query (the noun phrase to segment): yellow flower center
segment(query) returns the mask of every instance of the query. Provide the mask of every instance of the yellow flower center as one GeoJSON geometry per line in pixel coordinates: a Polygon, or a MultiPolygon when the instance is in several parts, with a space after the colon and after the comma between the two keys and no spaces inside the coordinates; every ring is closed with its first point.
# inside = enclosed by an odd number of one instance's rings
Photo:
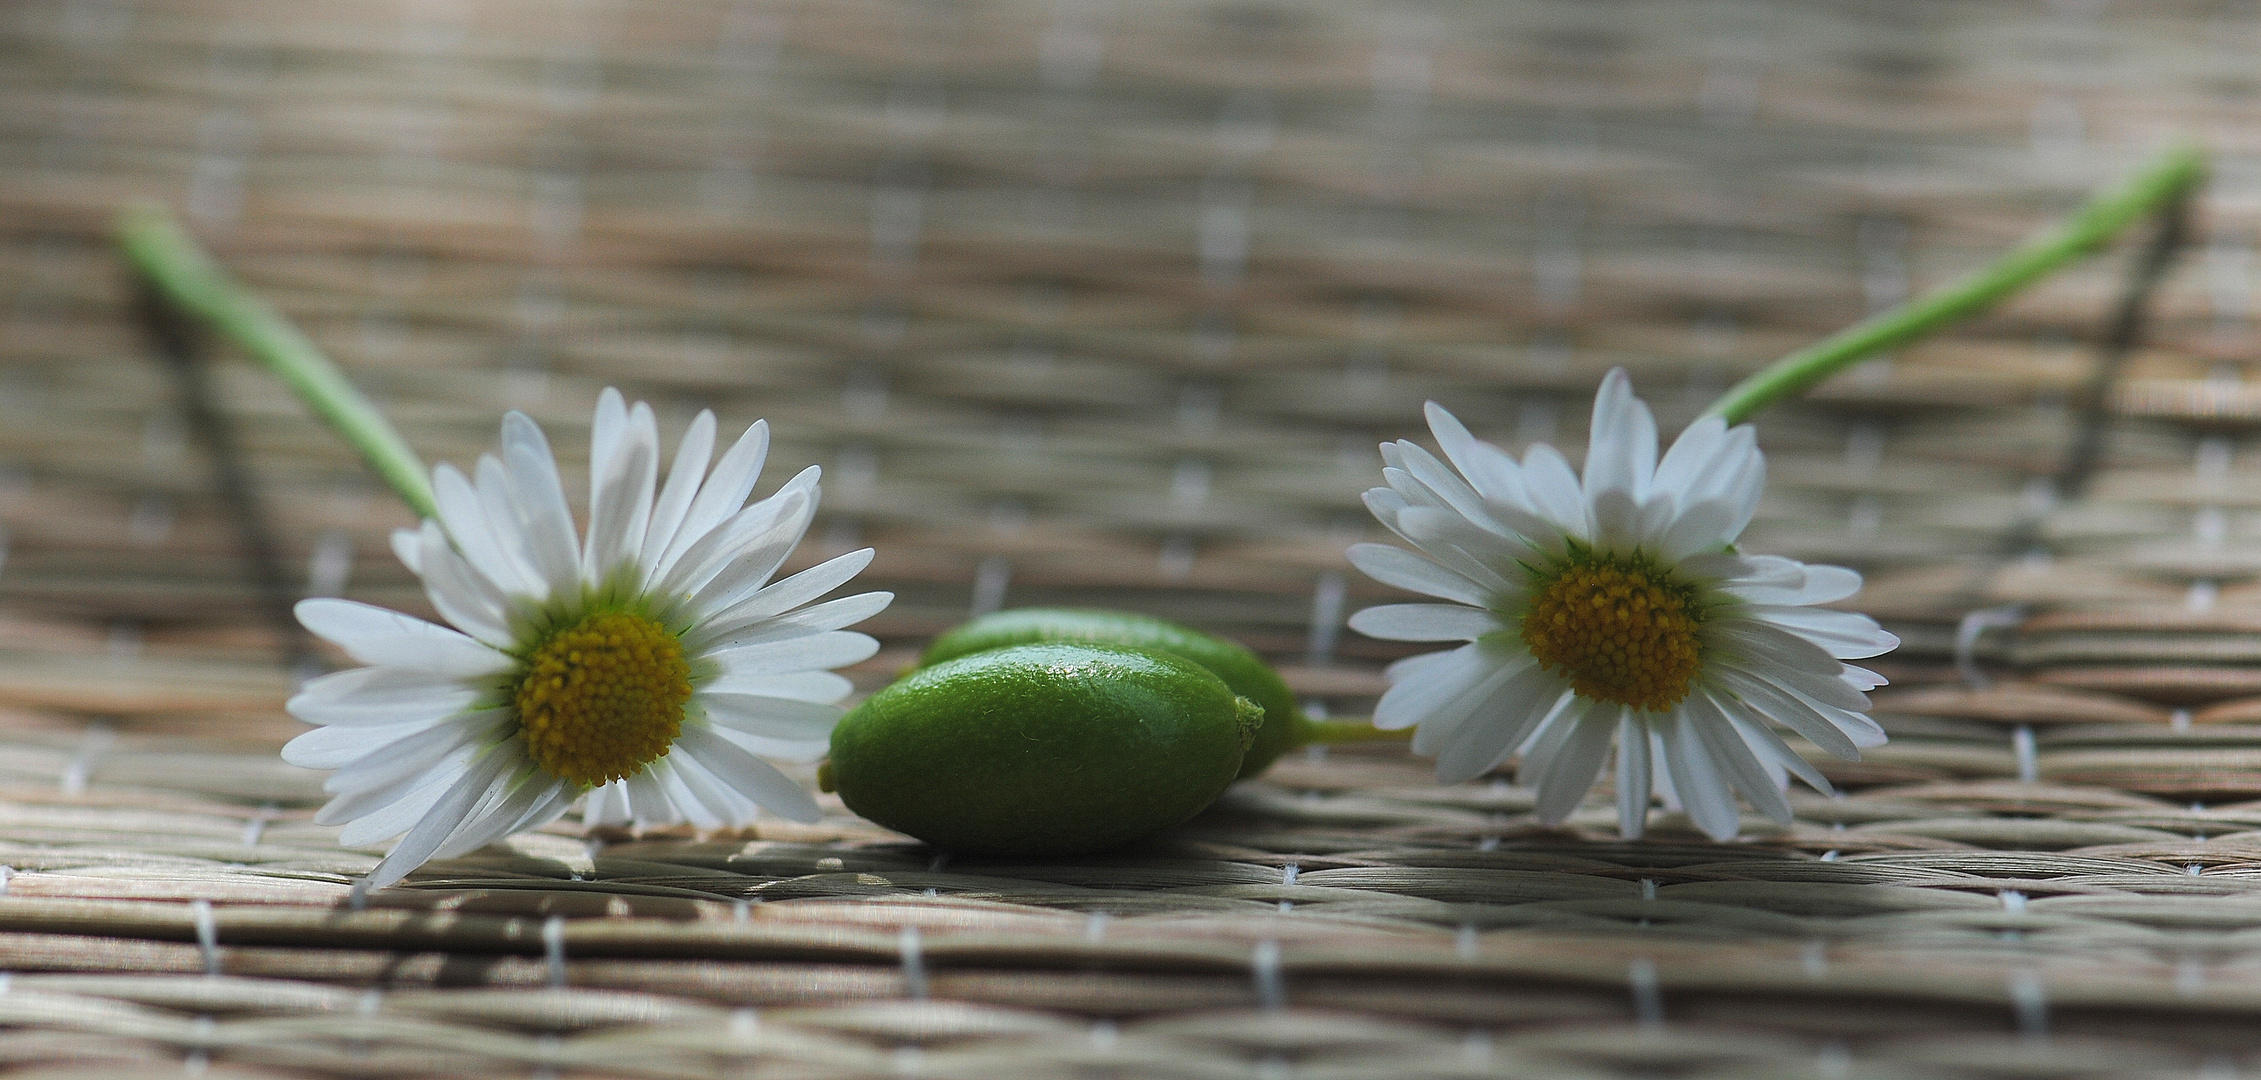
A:
{"type": "Polygon", "coordinates": [[[1534,657],[1548,670],[1566,676],[1579,696],[1657,712],[1670,709],[1685,697],[1700,671],[1699,620],[1691,589],[1640,563],[1604,558],[1573,563],[1539,588],[1522,622],[1521,636],[1534,657]]]}
{"type": "Polygon", "coordinates": [[[679,734],[685,705],[691,694],[690,668],[678,639],[655,621],[639,615],[615,611],[595,613],[547,638],[527,659],[514,698],[530,757],[550,774],[590,787],[632,775],[667,752],[679,734]]]}

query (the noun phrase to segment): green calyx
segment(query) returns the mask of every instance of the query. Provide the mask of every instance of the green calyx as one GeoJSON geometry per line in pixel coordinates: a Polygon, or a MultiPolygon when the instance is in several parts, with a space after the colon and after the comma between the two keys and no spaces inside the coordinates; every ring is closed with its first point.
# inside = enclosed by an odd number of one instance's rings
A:
{"type": "Polygon", "coordinates": [[[1233,782],[1241,765],[1244,744],[1265,718],[1261,707],[1237,694],[1207,669],[1171,654],[1110,644],[1050,642],[985,650],[920,668],[873,695],[842,719],[831,737],[831,755],[821,779],[853,812],[955,854],[994,857],[1055,857],[1091,853],[1137,841],[1197,815],[1233,782]]]}
{"type": "Polygon", "coordinates": [[[1162,652],[1202,666],[1222,680],[1233,692],[1262,708],[1262,721],[1246,749],[1239,775],[1247,778],[1261,773],[1286,751],[1309,742],[1310,722],[1302,715],[1290,690],[1271,667],[1245,647],[1173,622],[1135,613],[1092,609],[1020,608],[985,615],[939,636],[919,659],[922,667],[992,649],[1043,642],[1083,642],[1122,645],[1162,652]]]}

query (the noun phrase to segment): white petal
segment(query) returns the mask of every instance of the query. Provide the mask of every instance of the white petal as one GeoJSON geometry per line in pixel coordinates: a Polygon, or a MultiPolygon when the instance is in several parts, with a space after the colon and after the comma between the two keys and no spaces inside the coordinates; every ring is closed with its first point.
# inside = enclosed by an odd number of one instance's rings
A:
{"type": "Polygon", "coordinates": [[[663,758],[625,780],[624,787],[629,806],[629,814],[638,828],[672,825],[684,821],[684,815],[661,782],[661,775],[669,768],[667,758],[663,758]]]}
{"type": "Polygon", "coordinates": [[[1529,502],[1520,474],[1521,470],[1512,457],[1496,446],[1475,439],[1456,417],[1434,402],[1427,402],[1424,411],[1430,428],[1447,458],[1487,502],[1523,506],[1529,502]]]}
{"type": "Polygon", "coordinates": [[[1698,448],[1709,451],[1704,460],[1690,462],[1690,468],[1684,473],[1675,472],[1676,488],[1687,502],[1716,498],[1726,498],[1732,501],[1754,475],[1763,483],[1764,459],[1757,446],[1755,428],[1747,423],[1719,431],[1716,444],[1698,448]]]}
{"type": "Polygon", "coordinates": [[[742,647],[721,649],[709,654],[709,658],[719,663],[727,674],[745,673],[762,674],[828,669],[851,665],[868,659],[878,651],[878,642],[868,635],[851,631],[832,631],[823,633],[742,647]]]}
{"type": "Polygon", "coordinates": [[[1674,568],[1675,573],[1684,580],[1702,581],[1719,588],[1755,586],[1796,588],[1803,580],[1802,564],[1772,556],[1746,556],[1719,551],[1692,555],[1678,561],[1674,568]]]}
{"type": "Polygon", "coordinates": [[[1425,752],[1432,744],[1437,758],[1437,776],[1442,783],[1457,783],[1479,776],[1500,764],[1536,730],[1576,701],[1555,677],[1534,664],[1514,672],[1509,678],[1486,684],[1466,719],[1447,731],[1441,739],[1430,741],[1419,738],[1429,732],[1428,724],[1417,734],[1416,752],[1425,752]]]}
{"type": "Polygon", "coordinates": [[[770,761],[811,762],[822,760],[830,751],[830,737],[810,739],[781,739],[748,733],[719,723],[711,723],[707,726],[719,737],[725,739],[756,756],[770,761]]]}
{"type": "Polygon", "coordinates": [[[1742,794],[1759,811],[1778,823],[1787,825],[1792,818],[1792,812],[1780,788],[1709,695],[1699,692],[1688,697],[1685,708],[1693,733],[1706,754],[1734,789],[1742,794]]]}
{"type": "Polygon", "coordinates": [[[1671,720],[1659,726],[1673,787],[1686,811],[1699,829],[1714,839],[1722,842],[1733,839],[1739,830],[1739,813],[1732,793],[1705,752],[1693,729],[1693,722],[1683,708],[1675,712],[1671,720]]]}
{"type": "Polygon", "coordinates": [[[584,824],[590,826],[622,824],[630,820],[627,808],[625,786],[620,780],[591,789],[587,794],[582,813],[584,824]]]}
{"type": "Polygon", "coordinates": [[[1351,546],[1346,554],[1353,566],[1379,582],[1422,594],[1481,607],[1490,601],[1487,591],[1469,579],[1422,556],[1393,546],[1373,543],[1359,543],[1351,546]]]}
{"type": "MultiPolygon", "coordinates": [[[[1726,447],[1727,424],[1722,417],[1711,415],[1701,417],[1684,429],[1660,461],[1652,481],[1652,493],[1685,493],[1703,478],[1714,473],[1717,468],[1716,458],[1726,447]]],[[[1683,499],[1683,505],[1692,500],[1683,499]]]]}
{"type": "Polygon", "coordinates": [[[536,603],[546,600],[553,590],[545,571],[534,562],[527,529],[528,513],[515,503],[508,470],[496,456],[483,454],[477,464],[475,490],[486,521],[502,549],[508,553],[520,579],[518,591],[536,603]]]}
{"type": "Polygon", "coordinates": [[[1382,524],[1401,539],[1406,539],[1397,523],[1398,517],[1410,504],[1396,491],[1385,487],[1368,489],[1361,495],[1361,501],[1378,522],[1382,524]]]}
{"type": "MultiPolygon", "coordinates": [[[[1392,685],[1383,697],[1389,700],[1390,709],[1376,708],[1378,730],[1400,730],[1407,726],[1416,726],[1411,748],[1416,755],[1434,757],[1456,738],[1476,738],[1477,733],[1465,729],[1482,726],[1485,721],[1474,719],[1501,687],[1533,664],[1505,667],[1486,655],[1473,664],[1458,658],[1456,652],[1427,655],[1442,662],[1424,665],[1392,664],[1390,669],[1392,685]]],[[[1493,722],[1510,723],[1512,718],[1486,713],[1493,722]]]]}
{"type": "MultiPolygon", "coordinates": [[[[1794,751],[1765,723],[1734,702],[1715,697],[1714,702],[1733,725],[1745,744],[1765,762],[1786,773],[1793,774],[1824,795],[1834,794],[1834,788],[1823,774],[1794,751]]],[[[1776,783],[1786,783],[1778,775],[1776,783]]]]}
{"type": "Polygon", "coordinates": [[[1855,665],[1845,664],[1840,673],[1840,679],[1853,689],[1864,693],[1888,684],[1888,680],[1876,672],[1855,665]]]}
{"type": "Polygon", "coordinates": [[[1721,687],[1739,699],[1742,706],[1757,715],[1789,728],[1833,755],[1846,760],[1859,760],[1859,748],[1843,728],[1832,720],[1831,715],[1845,710],[1825,709],[1765,680],[1743,672],[1723,669],[1714,673],[1721,687]]]}
{"type": "Polygon", "coordinates": [[[466,563],[503,595],[529,595],[537,590],[530,584],[515,553],[507,550],[489,525],[483,504],[469,480],[451,464],[443,463],[432,470],[432,486],[439,519],[466,563]]]}
{"type": "Polygon", "coordinates": [[[648,407],[640,401],[622,424],[609,457],[592,459],[592,496],[589,529],[585,538],[582,565],[582,581],[592,586],[600,585],[622,566],[636,562],[639,547],[649,522],[657,459],[657,433],[648,407]]]}
{"type": "Polygon", "coordinates": [[[1731,494],[1741,485],[1749,482],[1754,468],[1759,485],[1763,487],[1765,471],[1764,456],[1757,446],[1756,427],[1747,423],[1730,428],[1726,435],[1724,444],[1715,461],[1721,468],[1711,473],[1698,477],[1695,487],[1704,497],[1711,497],[1714,493],[1731,494]]]}
{"type": "Polygon", "coordinates": [[[866,548],[835,558],[763,587],[752,595],[711,615],[701,626],[702,633],[721,640],[739,629],[800,606],[828,592],[851,579],[871,562],[875,550],[866,548]]]}
{"type": "Polygon", "coordinates": [[[305,768],[325,769],[338,767],[360,759],[387,742],[440,725],[436,721],[420,724],[369,726],[323,726],[300,733],[289,741],[281,751],[282,758],[286,763],[305,768]]]}
{"type": "Polygon", "coordinates": [[[448,622],[468,635],[496,648],[507,649],[516,644],[508,627],[507,600],[453,552],[439,523],[427,520],[421,538],[421,570],[428,599],[448,622]]]}
{"type": "Polygon", "coordinates": [[[1898,647],[1899,638],[1881,629],[1875,620],[1864,615],[1821,608],[1766,605],[1755,605],[1746,609],[1749,617],[1761,620],[1811,641],[1839,659],[1856,659],[1877,656],[1898,647]]]}
{"type": "MultiPolygon", "coordinates": [[[[742,826],[757,820],[763,813],[763,807],[740,787],[737,776],[694,754],[685,753],[676,756],[677,771],[687,779],[701,785],[702,793],[713,792],[707,796],[711,803],[728,808],[728,825],[742,826]]],[[[822,757],[821,753],[813,757],[804,757],[799,760],[816,760],[822,757]]],[[[805,791],[800,784],[792,784],[793,789],[805,791]]],[[[709,729],[718,735],[726,734],[720,729],[709,729]]]]}
{"type": "Polygon", "coordinates": [[[1616,783],[1621,837],[1635,840],[1643,835],[1651,801],[1651,780],[1654,770],[1651,754],[1651,737],[1646,724],[1632,710],[1622,710],[1617,741],[1616,783]]]}
{"type": "MultiPolygon", "coordinates": [[[[1766,474],[1764,459],[1754,450],[1741,461],[1726,483],[1718,485],[1718,496],[1735,508],[1736,513],[1730,523],[1729,536],[1738,536],[1749,523],[1760,504],[1764,493],[1766,474]]],[[[1690,492],[1692,498],[1707,498],[1714,497],[1711,487],[1707,485],[1690,492]]],[[[1730,432],[1731,440],[1736,433],[1730,432]]]]}
{"type": "Polygon", "coordinates": [[[676,561],[714,529],[738,514],[752,491],[765,461],[770,433],[766,421],[758,421],[749,427],[725,454],[701,487],[665,554],[654,563],[654,578],[664,578],[672,572],[676,561]]]}
{"type": "Polygon", "coordinates": [[[692,755],[735,790],[763,808],[795,822],[813,823],[822,819],[822,810],[806,789],[771,765],[704,728],[686,728],[677,744],[677,749],[692,755]]]}
{"type": "Polygon", "coordinates": [[[1504,528],[1492,520],[1484,498],[1463,479],[1418,445],[1407,443],[1402,449],[1403,470],[1442,499],[1446,507],[1477,526],[1495,532],[1505,532],[1504,528]]]}
{"type": "Polygon", "coordinates": [[[694,592],[692,606],[702,619],[736,604],[751,596],[767,583],[804,537],[815,512],[816,499],[794,492],[770,527],[744,540],[734,556],[694,592]]]}
{"type": "Polygon", "coordinates": [[[373,892],[395,883],[428,860],[441,844],[461,826],[467,813],[485,797],[496,782],[525,761],[523,757],[499,746],[474,762],[438,800],[357,888],[373,892]]]}
{"type": "Polygon", "coordinates": [[[1595,399],[1582,487],[1589,500],[1606,491],[1620,491],[1637,500],[1646,494],[1657,464],[1657,433],[1651,410],[1633,394],[1629,379],[1622,368],[1615,368],[1605,377],[1595,399]]]}
{"type": "MultiPolygon", "coordinates": [[[[1500,665],[1494,657],[1486,656],[1473,669],[1480,676],[1470,681],[1470,672],[1456,671],[1449,664],[1435,667],[1437,686],[1428,692],[1418,689],[1422,676],[1402,680],[1408,687],[1409,704],[1425,704],[1411,747],[1416,755],[1442,757],[1447,749],[1458,744],[1506,740],[1513,729],[1526,728],[1547,710],[1542,703],[1529,715],[1507,709],[1499,700],[1502,689],[1537,668],[1533,663],[1518,661],[1500,665]],[[1499,740],[1488,738],[1486,729],[1498,730],[1499,740]]],[[[1469,766],[1471,776],[1489,768],[1493,761],[1488,758],[1469,766]]],[[[1463,748],[1456,757],[1474,753],[1463,748]]]]}
{"type": "Polygon", "coordinates": [[[329,725],[397,725],[441,718],[472,706],[483,691],[445,676],[399,668],[365,667],[333,673],[309,681],[285,703],[286,710],[306,723],[329,725]]]}
{"type": "Polygon", "coordinates": [[[1496,503],[1487,505],[1493,519],[1535,551],[1558,557],[1567,553],[1568,548],[1564,538],[1569,535],[1533,507],[1496,503]]]}
{"type": "Polygon", "coordinates": [[[1623,708],[1600,703],[1584,710],[1573,703],[1555,723],[1565,729],[1567,737],[1542,758],[1536,746],[1525,760],[1538,759],[1536,782],[1537,798],[1534,810],[1539,821],[1557,825],[1572,812],[1597,781],[1608,754],[1623,708]]]}
{"type": "Polygon", "coordinates": [[[1797,687],[1732,669],[1723,669],[1718,672],[1722,685],[1735,692],[1759,714],[1793,729],[1837,757],[1849,760],[1859,760],[1858,749],[1884,745],[1888,736],[1877,723],[1858,710],[1839,707],[1800,691],[1797,687]]]}
{"type": "Polygon", "coordinates": [[[643,583],[648,586],[659,578],[659,565],[670,548],[700,486],[710,460],[715,438],[716,420],[711,410],[702,410],[694,419],[682,439],[666,480],[655,503],[645,537],[640,549],[644,572],[643,583]]]}
{"type": "Polygon", "coordinates": [[[1522,743],[1516,773],[1517,783],[1522,786],[1535,786],[1543,776],[1550,762],[1575,735],[1578,722],[1597,707],[1597,702],[1573,695],[1556,707],[1543,722],[1530,731],[1522,743]]]}
{"type": "Polygon", "coordinates": [[[1729,656],[1751,665],[1819,675],[1833,679],[1840,670],[1839,661],[1820,646],[1788,631],[1753,619],[1718,619],[1705,628],[1705,644],[1720,649],[1729,656]]]}
{"type": "Polygon", "coordinates": [[[1392,682],[1425,678],[1429,673],[1443,670],[1447,667],[1459,663],[1459,656],[1468,650],[1462,649],[1413,655],[1401,658],[1386,665],[1383,671],[1385,678],[1392,682]]]}
{"type": "Polygon", "coordinates": [[[1523,462],[1523,476],[1529,496],[1536,509],[1554,526],[1554,533],[1582,540],[1586,538],[1587,512],[1585,498],[1577,477],[1559,451],[1544,443],[1527,448],[1523,462]]]}
{"type": "MultiPolygon", "coordinates": [[[[1651,786],[1654,795],[1668,811],[1681,811],[1683,806],[1673,785],[1665,744],[1658,724],[1644,723],[1648,731],[1649,755],[1652,763],[1651,786]]],[[[1673,723],[1669,716],[1662,723],[1673,723]]]]}
{"type": "Polygon", "coordinates": [[[364,804],[355,794],[339,794],[315,816],[316,824],[343,824],[337,840],[345,847],[366,847],[402,835],[424,816],[486,750],[477,746],[464,747],[427,772],[399,788],[385,792],[387,799],[372,799],[364,804]]]}
{"type": "Polygon", "coordinates": [[[576,536],[552,450],[538,425],[523,413],[514,410],[506,414],[502,426],[503,463],[511,501],[520,516],[525,555],[536,572],[544,578],[553,594],[577,588],[580,568],[580,544],[576,536]]]}
{"type": "Polygon", "coordinates": [[[712,587],[717,577],[729,570],[733,586],[758,586],[799,540],[816,508],[819,468],[811,465],[766,499],[746,507],[685,550],[673,564],[656,591],[667,596],[699,596],[698,610],[703,614],[722,609],[735,600],[732,587],[712,587]]]}
{"type": "Polygon", "coordinates": [[[421,576],[421,539],[419,530],[408,528],[397,528],[389,534],[390,547],[398,560],[413,573],[421,576]]]}
{"type": "Polygon", "coordinates": [[[1631,493],[1621,488],[1607,488],[1592,495],[1589,502],[1588,536],[1598,545],[1608,548],[1624,549],[1641,545],[1644,538],[1642,534],[1642,507],[1631,493]]]}
{"type": "Polygon", "coordinates": [[[1866,713],[1872,706],[1865,694],[1857,690],[1840,673],[1824,674],[1775,666],[1756,665],[1731,656],[1721,656],[1716,661],[1717,670],[1740,670],[1752,673],[1771,683],[1798,694],[1804,698],[1854,713],[1866,713]]]}
{"type": "Polygon", "coordinates": [[[382,756],[387,746],[430,731],[453,729],[452,716],[441,716],[411,723],[371,725],[330,725],[303,732],[285,744],[282,755],[284,761],[295,766],[313,769],[339,769],[374,755],[382,756]]]}
{"type": "MultiPolygon", "coordinates": [[[[1635,535],[1639,536],[1639,545],[1643,550],[1660,553],[1665,551],[1667,538],[1673,525],[1680,520],[1679,502],[1673,494],[1659,491],[1652,486],[1651,493],[1639,502],[1636,514],[1635,535]]],[[[1724,548],[1724,542],[1716,547],[1724,548]]]]}
{"type": "Polygon", "coordinates": [[[1474,643],[1457,649],[1408,658],[1392,665],[1386,672],[1392,683],[1375,707],[1372,722],[1380,730],[1400,730],[1428,720],[1441,706],[1470,691],[1504,666],[1474,643]]]}
{"type": "Polygon", "coordinates": [[[1386,485],[1409,505],[1451,510],[1452,506],[1444,496],[1403,467],[1408,452],[1419,452],[1419,448],[1409,442],[1402,442],[1386,449],[1389,462],[1381,472],[1386,485]]]}
{"type": "Polygon", "coordinates": [[[548,776],[530,765],[505,780],[507,791],[495,804],[461,827],[433,853],[432,858],[453,858],[482,848],[505,836],[546,823],[561,814],[569,798],[559,798],[569,790],[566,781],[548,776]]]}
{"type": "Polygon", "coordinates": [[[360,663],[417,670],[450,678],[467,679],[499,675],[513,664],[510,656],[458,632],[407,615],[371,605],[335,598],[315,598],[299,601],[293,612],[308,631],[341,647],[360,663]]]}
{"type": "Polygon", "coordinates": [[[324,789],[338,795],[316,817],[317,824],[333,824],[354,819],[403,797],[435,775],[459,773],[485,747],[499,740],[515,721],[507,710],[496,710],[457,722],[435,726],[371,751],[327,778],[324,789]]]}
{"type": "Polygon", "coordinates": [[[506,835],[538,829],[563,816],[569,811],[579,794],[579,787],[563,780],[549,783],[543,796],[516,821],[508,829],[506,835]]]}
{"type": "Polygon", "coordinates": [[[806,741],[826,739],[845,712],[840,706],[746,694],[707,691],[699,694],[696,699],[706,707],[709,719],[715,724],[762,737],[790,741],[806,741]]]}
{"type": "Polygon", "coordinates": [[[837,702],[852,693],[853,685],[848,679],[828,671],[810,671],[784,674],[747,673],[722,675],[702,689],[716,693],[738,693],[826,704],[837,702]]]}
{"type": "Polygon", "coordinates": [[[1657,547],[1664,559],[1676,563],[1691,556],[1708,551],[1716,551],[1729,542],[1728,528],[1732,523],[1733,510],[1724,500],[1701,500],[1682,509],[1663,534],[1657,547]]]}
{"type": "Polygon", "coordinates": [[[1347,625],[1360,633],[1383,640],[1416,641],[1471,641],[1504,628],[1501,622],[1491,611],[1460,605],[1434,604],[1400,604],[1366,608],[1351,616],[1347,625]]]}
{"type": "Polygon", "coordinates": [[[1755,572],[1754,577],[1723,582],[1721,590],[1751,603],[1800,606],[1827,603],[1847,598],[1859,591],[1863,580],[1858,573],[1847,568],[1819,564],[1809,565],[1776,556],[1747,556],[1755,572]]]}
{"type": "Polygon", "coordinates": [[[673,752],[668,757],[666,769],[659,774],[659,779],[693,825],[701,830],[711,830],[739,824],[751,819],[756,810],[751,801],[736,796],[708,770],[704,768],[689,753],[673,752]]]}
{"type": "Polygon", "coordinates": [[[351,847],[368,846],[402,834],[420,820],[487,747],[479,744],[458,745],[426,771],[409,775],[394,784],[364,790],[340,792],[315,815],[314,822],[321,825],[343,825],[339,835],[340,844],[351,847]]]}
{"type": "Polygon", "coordinates": [[[601,391],[592,417],[589,464],[591,485],[590,500],[592,508],[597,501],[603,476],[612,463],[627,424],[627,408],[624,397],[616,388],[608,386],[601,391]]]}
{"type": "Polygon", "coordinates": [[[711,647],[709,643],[721,639],[724,647],[742,646],[836,630],[862,622],[888,607],[894,598],[892,592],[872,592],[842,598],[811,606],[723,633],[712,627],[698,627],[686,639],[686,644],[701,652],[711,647]]]}
{"type": "Polygon", "coordinates": [[[1530,545],[1475,525],[1449,509],[1411,507],[1399,514],[1399,527],[1432,558],[1496,596],[1518,588],[1502,575],[1502,570],[1543,558],[1530,545]]]}

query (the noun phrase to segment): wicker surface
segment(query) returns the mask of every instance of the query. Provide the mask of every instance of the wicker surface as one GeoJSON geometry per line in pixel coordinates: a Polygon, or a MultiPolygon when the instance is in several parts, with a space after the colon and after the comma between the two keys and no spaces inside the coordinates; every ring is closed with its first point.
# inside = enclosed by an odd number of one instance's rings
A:
{"type": "MultiPolygon", "coordinates": [[[[2251,71],[2261,14],[2224,4],[1014,4],[25,0],[0,32],[0,963],[0,1063],[58,1075],[499,1075],[2228,1077],[2261,1066],[2261,471],[2253,442],[2251,71]],[[354,912],[346,885],[377,858],[308,823],[320,780],[277,761],[289,683],[199,451],[132,321],[101,221],[130,197],[164,200],[383,401],[429,458],[469,461],[507,406],[531,410],[572,448],[603,384],[654,400],[669,431],[701,407],[775,426],[772,478],[823,463],[826,511],[799,564],[875,544],[870,582],[903,598],[870,626],[889,648],[853,674],[870,690],[969,610],[1062,601],[1150,610],[1235,636],[1274,660],[1315,710],[1360,716],[1399,649],[1340,631],[1343,612],[1388,594],[1346,570],[1378,439],[1417,435],[1421,400],[1443,400],[1488,439],[1582,445],[1585,402],[1605,369],[1624,364],[1673,429],[1729,382],[1788,348],[1976,264],[2180,131],[2202,133],[2222,156],[2192,250],[2119,385],[2104,468],[2081,500],[2053,498],[2119,265],[2099,260],[1953,336],[1862,369],[1761,421],[1774,481],[1749,548],[1860,566],[1873,585],[1857,602],[1904,636],[1881,709],[1892,745],[1829,770],[1846,798],[1794,797],[1799,822],[1716,845],[1668,817],[1640,844],[1616,842],[1604,792],[1564,830],[1538,829],[1506,777],[1446,789],[1387,747],[1292,757],[1178,833],[1118,857],[1034,866],[949,861],[849,817],[728,837],[586,835],[564,825],[426,871],[354,912]]],[[[412,610],[423,605],[381,539],[404,515],[269,377],[229,360],[219,382],[298,582],[412,610]]]]}

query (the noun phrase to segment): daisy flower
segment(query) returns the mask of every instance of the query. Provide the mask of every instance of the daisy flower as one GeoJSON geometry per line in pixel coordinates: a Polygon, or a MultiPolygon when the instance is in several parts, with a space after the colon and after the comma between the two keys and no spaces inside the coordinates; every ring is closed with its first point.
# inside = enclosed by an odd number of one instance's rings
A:
{"type": "Polygon", "coordinates": [[[431,473],[439,518],[395,533],[392,545],[451,628],[346,599],[310,599],[296,606],[301,623],[366,665],[309,681],[286,707],[314,729],[289,742],[282,754],[291,764],[334,771],[317,823],[344,825],[340,842],[353,847],[403,837],[357,889],[385,888],[431,858],[451,857],[558,818],[578,799],[589,824],[740,826],[764,810],[801,822],[821,816],[811,794],[763,758],[808,761],[823,755],[850,682],[827,669],[868,659],[878,646],[869,635],[841,630],[882,610],[893,596],[880,591],[810,605],[869,565],[872,550],[853,552],[773,583],[770,579],[803,537],[818,503],[817,467],[806,469],[768,498],[747,504],[768,449],[767,423],[757,422],[708,469],[716,443],[714,414],[704,411],[690,424],[662,484],[653,411],[607,388],[599,399],[592,430],[589,527],[577,536],[551,449],[534,421],[514,410],[501,423],[501,454],[482,456],[471,478],[443,463],[431,473]]]}
{"type": "Polygon", "coordinates": [[[1364,497],[1374,516],[1419,552],[1381,544],[1354,545],[1349,561],[1379,581],[1448,601],[1367,608],[1350,619],[1351,627],[1378,639],[1468,643],[1398,661],[1372,721],[1380,729],[1415,727],[1414,752],[1436,756],[1439,781],[1455,783],[1481,775],[1520,751],[1518,782],[1537,787],[1536,816],[1550,825],[1562,821],[1594,785],[1615,742],[1615,779],[1622,835],[1641,836],[1653,790],[1713,838],[1728,840],[1739,830],[1735,792],[1778,823],[1792,818],[1784,792],[1790,774],[1826,792],[1828,781],[1777,735],[1776,724],[1845,759],[1886,738],[1865,712],[1880,675],[1842,662],[1886,653],[1899,642],[1867,616],[1813,607],[1853,595],[1862,581],[1853,570],[1737,551],[1733,544],[1752,517],[1764,487],[1764,463],[1751,428],[1707,416],[1687,428],[1659,461],[1656,424],[1622,370],[1611,371],[1597,395],[1582,477],[1548,444],[1533,445],[1521,460],[1474,438],[1449,412],[1431,402],[1426,419],[1450,466],[1408,440],[1382,446],[1385,483],[1364,497]]]}

